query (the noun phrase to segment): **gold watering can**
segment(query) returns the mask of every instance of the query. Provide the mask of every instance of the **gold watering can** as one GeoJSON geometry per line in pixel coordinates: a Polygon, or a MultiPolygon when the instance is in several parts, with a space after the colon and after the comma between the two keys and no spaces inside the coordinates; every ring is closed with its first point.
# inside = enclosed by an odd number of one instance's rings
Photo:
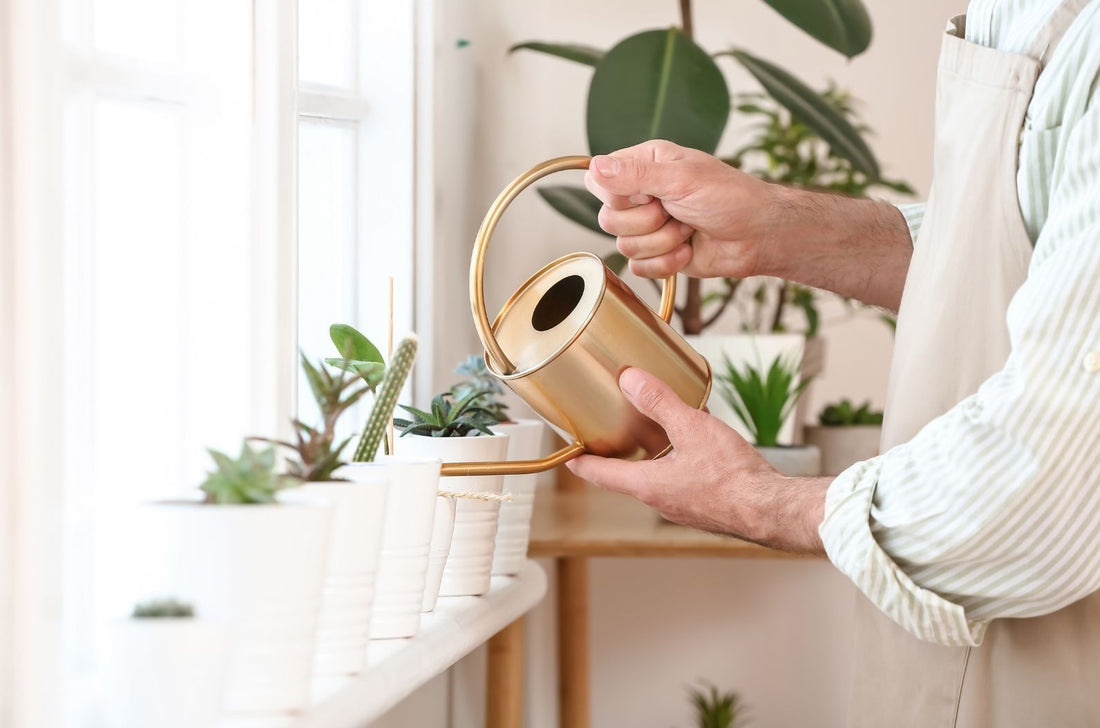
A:
{"type": "Polygon", "coordinates": [[[484,292],[484,269],[489,240],[508,205],[534,181],[558,171],[589,168],[588,156],[566,156],[542,162],[518,177],[502,191],[488,211],[477,234],[470,267],[470,300],[476,329],[484,346],[486,367],[518,395],[570,444],[543,459],[522,461],[444,463],[443,476],[530,474],[550,469],[585,452],[629,460],[660,457],[672,448],[662,427],[637,412],[620,391],[618,377],[627,367],[640,366],[667,383],[683,401],[702,409],[712,387],[709,364],[669,325],[675,302],[676,276],[664,279],[659,316],[592,253],[578,252],[559,258],[539,270],[511,296],[491,326],[486,310],[484,292]]]}

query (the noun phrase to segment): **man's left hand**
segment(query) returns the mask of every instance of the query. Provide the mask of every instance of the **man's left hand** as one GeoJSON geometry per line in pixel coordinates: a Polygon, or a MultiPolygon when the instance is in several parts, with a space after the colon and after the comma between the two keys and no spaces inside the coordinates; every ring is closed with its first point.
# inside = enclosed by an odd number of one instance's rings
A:
{"type": "Polygon", "coordinates": [[[772,468],[742,436],[716,418],[684,403],[665,383],[639,368],[625,369],[618,382],[625,396],[638,411],[663,427],[674,449],[661,459],[631,462],[585,454],[566,464],[574,474],[604,488],[628,494],[650,505],[671,521],[708,531],[730,535],[779,549],[810,553],[825,553],[817,530],[824,513],[824,497],[830,478],[788,478],[772,468]]]}

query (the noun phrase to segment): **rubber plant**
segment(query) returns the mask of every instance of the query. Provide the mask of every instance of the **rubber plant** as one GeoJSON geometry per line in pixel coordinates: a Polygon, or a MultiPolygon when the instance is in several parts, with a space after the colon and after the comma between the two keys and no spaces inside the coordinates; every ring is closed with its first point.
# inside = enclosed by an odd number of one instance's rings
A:
{"type": "MultiPolygon", "coordinates": [[[[512,46],[510,52],[523,50],[545,54],[593,68],[587,96],[586,129],[590,154],[604,154],[657,137],[714,154],[732,113],[746,113],[743,105],[734,106],[718,59],[729,59],[743,67],[755,80],[762,92],[833,154],[873,185],[881,180],[879,163],[855,123],[825,94],[817,91],[786,70],[741,48],[733,47],[711,54],[693,40],[694,19],[691,0],[679,0],[680,27],[646,30],[623,39],[606,51],[587,45],[530,40],[512,46]]],[[[861,0],[762,0],[800,30],[849,59],[868,49],[872,35],[871,19],[861,0]]],[[[700,279],[687,278],[685,297],[675,310],[684,334],[699,334],[718,319],[734,301],[736,281],[724,281],[721,289],[704,292],[700,279]]],[[[539,187],[539,193],[558,213],[591,230],[604,234],[598,223],[599,201],[580,186],[555,185],[539,187]]],[[[626,259],[615,252],[604,259],[617,273],[626,265],[626,259]]]]}
{"type": "Polygon", "coordinates": [[[748,430],[756,445],[762,447],[777,447],[779,432],[812,378],[800,378],[801,363],[797,357],[777,356],[766,370],[747,362],[740,369],[727,358],[722,369],[715,374],[723,398],[748,430]]]}

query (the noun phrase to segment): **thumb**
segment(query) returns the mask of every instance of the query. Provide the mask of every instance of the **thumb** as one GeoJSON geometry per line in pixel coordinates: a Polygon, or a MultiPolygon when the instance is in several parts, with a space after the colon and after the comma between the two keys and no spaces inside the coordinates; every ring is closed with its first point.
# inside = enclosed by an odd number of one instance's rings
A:
{"type": "Polygon", "coordinates": [[[661,198],[669,196],[675,184],[675,165],[663,163],[637,156],[616,153],[615,155],[600,155],[593,158],[589,168],[594,180],[597,184],[613,194],[622,196],[645,195],[661,198]]]}
{"type": "Polygon", "coordinates": [[[680,440],[689,427],[691,422],[697,415],[698,411],[683,402],[669,386],[653,375],[639,368],[632,367],[625,370],[620,376],[619,381],[620,389],[638,412],[654,421],[662,427],[673,443],[680,440]]]}

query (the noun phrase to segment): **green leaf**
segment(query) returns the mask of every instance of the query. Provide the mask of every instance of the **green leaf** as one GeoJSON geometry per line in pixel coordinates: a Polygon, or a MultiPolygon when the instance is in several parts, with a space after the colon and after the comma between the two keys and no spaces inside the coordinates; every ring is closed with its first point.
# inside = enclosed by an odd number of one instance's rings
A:
{"type": "Polygon", "coordinates": [[[865,51],[871,42],[872,28],[870,17],[861,0],[814,0],[810,2],[803,0],[763,0],[770,6],[788,20],[814,38],[831,48],[851,58],[865,51]]]}
{"type": "Polygon", "coordinates": [[[530,41],[513,45],[507,52],[512,53],[519,50],[529,50],[546,54],[590,66],[595,66],[605,54],[602,50],[590,46],[579,44],[565,44],[536,41],[530,41]]]}
{"type": "Polygon", "coordinates": [[[660,138],[710,153],[716,148],[729,116],[730,98],[724,77],[712,58],[677,28],[643,32],[625,39],[610,50],[597,65],[590,84],[587,105],[587,130],[591,154],[604,154],[651,139],[660,138]]]}
{"type": "Polygon", "coordinates": [[[386,368],[383,363],[375,361],[353,361],[340,358],[325,358],[325,363],[336,368],[358,374],[372,390],[383,380],[386,368]]]}
{"type": "Polygon", "coordinates": [[[857,129],[821,95],[783,69],[739,49],[734,49],[717,55],[727,55],[733,57],[753,75],[776,101],[824,140],[836,153],[850,162],[852,166],[874,180],[879,178],[880,172],[877,160],[857,129]]]}
{"type": "Polygon", "coordinates": [[[365,336],[353,327],[345,324],[332,324],[330,328],[330,337],[342,359],[356,361],[384,363],[384,359],[375,345],[365,336]]]}
{"type": "Polygon", "coordinates": [[[584,187],[565,185],[551,185],[537,188],[538,194],[556,211],[572,221],[579,224],[588,229],[609,237],[615,237],[610,235],[601,228],[598,221],[598,216],[602,203],[584,187]]]}

